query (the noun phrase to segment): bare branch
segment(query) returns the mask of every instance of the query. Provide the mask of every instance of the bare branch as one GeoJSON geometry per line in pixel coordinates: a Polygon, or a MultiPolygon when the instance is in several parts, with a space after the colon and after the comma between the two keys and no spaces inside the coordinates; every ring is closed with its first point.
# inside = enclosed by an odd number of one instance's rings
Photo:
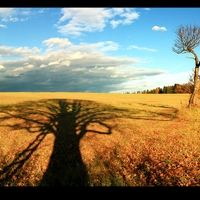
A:
{"type": "Polygon", "coordinates": [[[176,36],[177,34],[177,39],[176,39],[172,49],[174,52],[179,54],[182,53],[193,53],[192,50],[200,44],[200,27],[195,25],[192,28],[191,24],[190,26],[183,27],[182,25],[175,30],[176,36]]]}

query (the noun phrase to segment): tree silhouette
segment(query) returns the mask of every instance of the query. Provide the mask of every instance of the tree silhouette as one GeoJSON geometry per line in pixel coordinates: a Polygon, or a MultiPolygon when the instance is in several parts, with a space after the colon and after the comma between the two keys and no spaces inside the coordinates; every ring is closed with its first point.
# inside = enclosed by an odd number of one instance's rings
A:
{"type": "Polygon", "coordinates": [[[197,55],[193,48],[197,47],[200,43],[200,27],[195,25],[192,28],[191,24],[189,27],[188,25],[184,27],[184,26],[180,25],[175,31],[176,36],[177,34],[177,39],[176,39],[174,44],[172,48],[173,51],[178,54],[185,53],[192,53],[194,57],[193,58],[195,61],[194,78],[193,76],[194,82],[194,89],[190,97],[189,102],[189,107],[193,105],[197,105],[197,97],[199,86],[199,60],[197,55]]]}

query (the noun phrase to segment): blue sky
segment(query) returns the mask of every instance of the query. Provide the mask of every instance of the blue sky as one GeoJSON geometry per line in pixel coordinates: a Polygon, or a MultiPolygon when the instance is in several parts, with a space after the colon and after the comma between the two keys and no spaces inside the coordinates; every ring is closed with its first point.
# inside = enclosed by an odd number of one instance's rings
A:
{"type": "MultiPolygon", "coordinates": [[[[118,7],[109,8],[105,7],[95,7],[85,8],[75,7],[63,8],[59,7],[51,8],[39,7],[31,8],[4,8],[0,7],[0,91],[58,91],[81,92],[93,92],[118,93],[139,91],[170,85],[187,83],[190,75],[194,66],[194,60],[188,58],[192,54],[177,54],[171,50],[176,37],[174,30],[180,25],[199,25],[199,18],[200,8],[150,8],[138,7],[134,8],[118,7]]],[[[193,50],[200,56],[200,48],[197,47],[193,50]]]]}

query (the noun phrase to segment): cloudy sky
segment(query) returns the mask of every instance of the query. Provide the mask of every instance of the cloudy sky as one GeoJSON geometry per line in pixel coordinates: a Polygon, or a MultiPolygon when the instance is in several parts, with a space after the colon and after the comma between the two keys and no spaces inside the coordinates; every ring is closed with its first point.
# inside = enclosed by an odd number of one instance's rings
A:
{"type": "MultiPolygon", "coordinates": [[[[0,91],[58,91],[81,92],[117,92],[115,93],[140,91],[170,85],[187,83],[194,64],[194,60],[188,58],[192,54],[183,54],[179,55],[172,51],[172,47],[176,37],[174,30],[180,25],[194,24],[199,25],[199,18],[200,8],[127,8],[123,7],[111,8],[104,7],[84,8],[75,7],[65,8],[1,8],[0,9],[0,91]]],[[[200,48],[198,47],[194,50],[200,55],[200,48]]]]}

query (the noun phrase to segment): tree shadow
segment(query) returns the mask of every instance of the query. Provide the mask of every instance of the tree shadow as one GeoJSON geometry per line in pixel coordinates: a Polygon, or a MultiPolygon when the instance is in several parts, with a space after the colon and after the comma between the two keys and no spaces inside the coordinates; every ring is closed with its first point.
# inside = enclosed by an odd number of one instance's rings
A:
{"type": "MultiPolygon", "coordinates": [[[[25,129],[28,133],[32,133],[36,135],[35,139],[27,145],[27,147],[20,152],[16,154],[14,158],[11,162],[3,164],[3,169],[0,168],[0,186],[16,185],[14,182],[14,178],[18,175],[27,162],[42,143],[48,134],[53,134],[54,138],[53,150],[46,170],[42,178],[37,185],[40,186],[89,186],[89,179],[86,166],[82,159],[80,149],[80,142],[86,133],[107,134],[112,134],[112,128],[107,121],[112,119],[121,118],[137,120],[160,120],[164,121],[173,119],[173,113],[178,112],[174,107],[159,106],[159,111],[154,111],[134,108],[128,109],[117,108],[110,105],[99,104],[93,101],[92,101],[57,99],[46,99],[41,101],[28,101],[13,105],[0,105],[0,119],[1,127],[8,127],[14,130],[20,130],[25,129]],[[167,109],[171,112],[166,113],[165,109],[167,109]],[[161,116],[163,119],[156,118],[161,116]]],[[[141,104],[144,106],[153,106],[146,104],[141,104]]]]}
{"type": "Polygon", "coordinates": [[[151,108],[155,108],[159,109],[154,111],[142,109],[138,109],[138,113],[146,113],[146,115],[142,116],[135,116],[135,119],[151,120],[158,121],[170,121],[176,118],[178,111],[178,109],[171,106],[161,105],[157,105],[141,103],[137,103],[140,105],[149,107],[151,110],[151,108]],[[157,118],[160,117],[161,117],[161,119],[157,118]]]}
{"type": "Polygon", "coordinates": [[[116,117],[114,113],[108,111],[104,108],[102,106],[90,101],[68,101],[61,99],[54,99],[52,100],[45,100],[37,102],[26,102],[12,106],[1,107],[0,112],[4,114],[0,119],[3,125],[15,130],[20,130],[24,129],[31,133],[37,134],[36,138],[22,151],[16,155],[14,159],[11,163],[4,166],[0,173],[0,186],[8,185],[12,181],[14,176],[21,170],[24,165],[42,142],[47,134],[53,134],[55,138],[53,149],[47,169],[42,178],[38,186],[89,186],[87,170],[85,165],[82,159],[79,147],[80,141],[87,132],[91,132],[99,134],[111,134],[111,127],[107,125],[106,120],[116,117]],[[100,129],[88,129],[92,123],[100,125],[100,129]],[[15,122],[11,124],[7,123],[11,119],[16,119],[15,122]]]}

